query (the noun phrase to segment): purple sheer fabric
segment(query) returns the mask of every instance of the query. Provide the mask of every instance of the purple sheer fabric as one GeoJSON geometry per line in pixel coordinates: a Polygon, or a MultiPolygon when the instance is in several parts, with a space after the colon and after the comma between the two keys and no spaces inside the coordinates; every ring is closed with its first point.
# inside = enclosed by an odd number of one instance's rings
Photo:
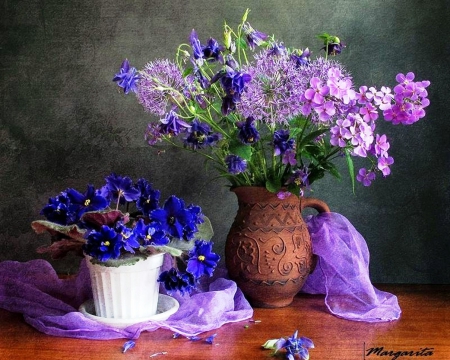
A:
{"type": "MultiPolygon", "coordinates": [[[[189,336],[216,329],[226,323],[242,321],[253,316],[253,310],[234,282],[226,278],[226,272],[218,269],[213,280],[201,285],[201,292],[185,297],[175,296],[180,303],[180,309],[166,321],[151,321],[130,326],[124,329],[118,329],[90,320],[77,311],[81,304],[92,297],[87,266],[82,262],[79,273],[76,277],[63,280],[59,278],[50,264],[44,260],[33,260],[25,263],[6,261],[0,263],[0,308],[24,314],[25,321],[38,330],[49,335],[90,339],[138,338],[142,331],[150,331],[163,328],[189,336]]],[[[343,216],[335,213],[325,213],[308,218],[307,223],[313,243],[313,249],[318,258],[317,267],[308,279],[302,291],[313,294],[325,294],[325,304],[332,314],[346,319],[371,322],[397,320],[401,312],[395,295],[377,290],[370,282],[368,266],[369,254],[365,240],[343,216]]]]}
{"type": "Polygon", "coordinates": [[[367,245],[364,239],[344,216],[336,213],[322,213],[311,217],[306,220],[313,244],[313,251],[318,257],[317,266],[303,287],[302,292],[313,294],[325,294],[325,303],[330,312],[335,315],[350,320],[372,322],[399,320],[401,312],[398,302],[397,297],[389,293],[378,290],[372,284],[369,277],[369,253],[367,245]]]}

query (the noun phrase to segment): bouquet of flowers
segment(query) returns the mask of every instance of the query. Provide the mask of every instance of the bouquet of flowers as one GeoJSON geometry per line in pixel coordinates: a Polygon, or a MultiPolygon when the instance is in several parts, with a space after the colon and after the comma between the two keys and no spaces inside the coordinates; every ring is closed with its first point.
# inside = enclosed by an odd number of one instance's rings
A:
{"type": "Polygon", "coordinates": [[[52,244],[39,249],[39,253],[50,252],[54,258],[59,258],[72,251],[89,255],[93,262],[107,266],[119,266],[132,263],[155,252],[165,252],[180,260],[173,262],[174,267],[161,273],[159,280],[168,291],[190,292],[203,275],[211,276],[220,257],[212,251],[213,244],[210,240],[213,234],[209,220],[202,212],[200,207],[192,204],[187,207],[183,200],[173,195],[167,199],[162,207],[159,206],[160,191],[153,188],[151,183],[142,178],[135,183],[128,176],[120,176],[113,173],[106,178],[106,184],[99,189],[95,189],[93,185],[88,185],[85,193],[69,188],[49,200],[40,213],[48,219],[32,221],[32,228],[38,233],[49,232],[52,237],[52,244]]]}
{"type": "Polygon", "coordinates": [[[353,186],[356,180],[368,187],[378,174],[388,176],[394,160],[389,154],[389,136],[375,132],[377,121],[380,117],[394,125],[409,125],[424,117],[429,102],[426,89],[430,81],[414,81],[414,73],[398,74],[394,88],[383,86],[379,88],[364,85],[356,89],[349,71],[332,57],[341,53],[345,46],[338,37],[324,33],[318,36],[323,42],[323,54],[313,59],[310,50],[288,47],[274,37],[254,29],[247,20],[248,9],[235,30],[225,23],[222,43],[212,38],[201,41],[195,29],[190,33],[189,44],[181,44],[178,48],[175,60],[159,59],[150,62],[140,71],[130,65],[128,60],[123,61],[120,71],[113,78],[126,94],[133,92],[145,110],[158,118],[149,123],[145,136],[149,144],[158,147],[163,140],[170,145],[192,151],[205,157],[232,186],[262,186],[282,197],[292,194],[302,195],[304,190],[327,173],[340,177],[335,161],[342,156],[346,158],[353,186]],[[364,158],[368,163],[356,172],[353,157],[364,158]]]}

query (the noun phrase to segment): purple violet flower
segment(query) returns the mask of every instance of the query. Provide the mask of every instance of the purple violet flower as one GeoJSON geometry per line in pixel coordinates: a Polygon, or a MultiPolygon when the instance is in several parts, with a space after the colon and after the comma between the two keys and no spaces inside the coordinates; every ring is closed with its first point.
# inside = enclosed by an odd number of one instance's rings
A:
{"type": "Polygon", "coordinates": [[[235,175],[236,175],[246,171],[247,167],[247,161],[236,155],[231,154],[226,156],[225,161],[226,166],[227,164],[228,172],[235,175]]]}
{"type": "Polygon", "coordinates": [[[76,223],[79,219],[77,209],[78,208],[73,206],[67,193],[68,192],[62,192],[54,197],[49,199],[47,205],[41,210],[40,214],[45,216],[48,221],[54,222],[61,225],[70,225],[76,223]]]}
{"type": "Polygon", "coordinates": [[[302,360],[309,360],[309,353],[308,349],[314,348],[314,344],[309,338],[303,337],[297,338],[298,334],[298,331],[296,331],[291,337],[279,339],[275,345],[275,350],[278,351],[284,348],[286,351],[286,358],[289,360],[294,360],[296,354],[302,360]]]}
{"type": "Polygon", "coordinates": [[[136,74],[136,68],[130,67],[129,62],[126,58],[122,64],[119,72],[114,76],[113,81],[116,82],[119,87],[123,88],[124,93],[127,94],[131,91],[133,92],[137,92],[137,85],[136,87],[137,82],[140,78],[139,74],[136,74]]]}
{"type": "Polygon", "coordinates": [[[99,231],[94,230],[89,233],[86,239],[86,242],[83,246],[83,251],[88,255],[103,262],[111,259],[115,259],[119,258],[121,252],[122,244],[122,239],[121,235],[107,225],[103,225],[99,231]]]}
{"type": "Polygon", "coordinates": [[[218,261],[220,260],[220,256],[212,252],[213,243],[200,240],[196,240],[194,248],[190,252],[186,270],[193,275],[195,279],[199,279],[201,276],[205,275],[212,276],[212,274],[217,265],[218,261]]]}
{"type": "Polygon", "coordinates": [[[170,241],[165,231],[163,231],[162,227],[158,222],[153,222],[149,224],[145,224],[144,219],[139,219],[136,225],[134,230],[137,237],[142,240],[144,246],[151,245],[158,246],[162,246],[167,245],[170,241]]]}
{"type": "Polygon", "coordinates": [[[170,270],[162,272],[158,278],[158,282],[162,282],[165,288],[169,294],[179,291],[183,295],[186,293],[190,293],[195,287],[195,280],[193,275],[189,273],[179,273],[175,268],[171,268],[170,270]]]}
{"type": "Polygon", "coordinates": [[[140,191],[135,187],[131,178],[119,176],[113,173],[106,178],[106,185],[102,187],[100,191],[103,196],[111,201],[118,202],[122,204],[126,202],[124,201],[130,202],[134,201],[138,199],[140,195],[140,191]]]}

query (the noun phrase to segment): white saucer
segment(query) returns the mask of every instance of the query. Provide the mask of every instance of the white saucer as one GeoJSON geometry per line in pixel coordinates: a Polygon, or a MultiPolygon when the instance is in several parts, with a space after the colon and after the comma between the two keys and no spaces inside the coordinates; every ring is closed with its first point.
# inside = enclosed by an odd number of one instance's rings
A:
{"type": "Polygon", "coordinates": [[[85,302],[79,307],[79,311],[85,316],[90,319],[108,325],[118,328],[124,328],[137,323],[149,321],[162,321],[167,319],[171,315],[175,313],[179,309],[179,304],[177,300],[167,295],[159,294],[158,299],[157,314],[148,317],[128,319],[116,318],[110,318],[100,317],[95,315],[95,308],[93,298],[85,302]]]}

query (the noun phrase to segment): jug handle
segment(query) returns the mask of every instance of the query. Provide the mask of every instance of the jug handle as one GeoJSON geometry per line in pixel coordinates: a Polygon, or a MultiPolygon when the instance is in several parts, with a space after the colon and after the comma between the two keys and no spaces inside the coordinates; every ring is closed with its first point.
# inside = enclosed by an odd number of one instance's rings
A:
{"type": "Polygon", "coordinates": [[[330,212],[330,210],[327,204],[321,200],[314,198],[302,198],[301,201],[301,209],[300,209],[302,212],[304,208],[310,207],[318,211],[319,213],[330,212]]]}

